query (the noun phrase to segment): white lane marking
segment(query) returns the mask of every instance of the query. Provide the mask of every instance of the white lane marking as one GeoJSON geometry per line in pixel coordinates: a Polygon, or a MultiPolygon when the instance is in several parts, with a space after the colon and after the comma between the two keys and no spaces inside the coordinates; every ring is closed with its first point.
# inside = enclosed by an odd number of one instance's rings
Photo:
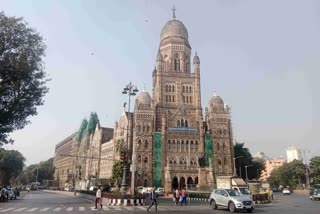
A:
{"type": "Polygon", "coordinates": [[[39,211],[44,212],[50,209],[51,208],[44,208],[39,211]]]}
{"type": "Polygon", "coordinates": [[[105,206],[104,205],[102,209],[105,210],[110,210],[109,207],[105,206]]]}
{"type": "Polygon", "coordinates": [[[32,212],[38,209],[39,208],[34,208],[27,210],[27,212],[32,212]]]}
{"type": "Polygon", "coordinates": [[[121,208],[116,206],[114,206],[113,209],[116,210],[121,210],[121,208]]]}
{"type": "Polygon", "coordinates": [[[79,211],[85,211],[85,207],[79,207],[79,211]]]}
{"type": "Polygon", "coordinates": [[[125,206],[124,208],[130,211],[135,210],[131,207],[127,207],[125,206]]]}
{"type": "Polygon", "coordinates": [[[139,206],[136,207],[142,210],[145,210],[145,212],[147,208],[139,206]]]}
{"type": "Polygon", "coordinates": [[[97,209],[96,210],[94,206],[89,207],[91,208],[91,211],[96,211],[97,209]]]}
{"type": "Polygon", "coordinates": [[[25,207],[24,208],[20,208],[15,210],[14,212],[19,212],[28,208],[25,207]]]}
{"type": "Polygon", "coordinates": [[[15,209],[13,208],[9,208],[1,211],[0,212],[5,212],[15,209]]]}
{"type": "Polygon", "coordinates": [[[59,211],[63,208],[60,207],[58,207],[53,210],[54,211],[59,211]]]}
{"type": "Polygon", "coordinates": [[[73,207],[69,207],[65,210],[68,211],[73,211],[73,207]]]}

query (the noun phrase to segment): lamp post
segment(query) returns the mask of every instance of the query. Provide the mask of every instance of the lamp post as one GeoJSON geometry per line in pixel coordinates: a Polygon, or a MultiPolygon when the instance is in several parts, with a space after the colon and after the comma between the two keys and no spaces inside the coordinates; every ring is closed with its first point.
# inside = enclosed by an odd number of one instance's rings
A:
{"type": "Polygon", "coordinates": [[[254,165],[246,165],[245,167],[246,179],[246,183],[248,183],[248,177],[247,172],[247,168],[252,166],[254,165]]]}
{"type": "MultiPolygon", "coordinates": [[[[127,84],[122,93],[123,94],[128,94],[128,100],[129,98],[128,107],[128,118],[126,138],[126,148],[125,148],[128,153],[129,149],[129,132],[130,114],[130,106],[131,96],[135,96],[138,91],[137,87],[130,82],[131,83],[127,84]]],[[[123,177],[121,187],[121,192],[124,193],[126,192],[127,184],[127,163],[125,160],[123,163],[123,177]]]]}
{"type": "Polygon", "coordinates": [[[236,167],[235,160],[244,156],[237,156],[239,157],[235,157],[233,158],[234,170],[234,174],[233,172],[234,176],[237,176],[236,169],[236,167]]]}

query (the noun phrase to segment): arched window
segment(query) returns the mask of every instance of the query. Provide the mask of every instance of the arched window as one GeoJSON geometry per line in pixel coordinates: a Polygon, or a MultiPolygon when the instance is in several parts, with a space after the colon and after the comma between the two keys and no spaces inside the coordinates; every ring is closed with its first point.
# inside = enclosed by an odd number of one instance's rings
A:
{"type": "Polygon", "coordinates": [[[223,151],[225,151],[225,147],[226,147],[225,143],[223,143],[223,151]]]}
{"type": "Polygon", "coordinates": [[[141,139],[138,140],[138,145],[136,146],[140,147],[142,143],[141,139]]]}
{"type": "Polygon", "coordinates": [[[221,165],[222,163],[220,157],[218,160],[218,164],[221,165]]]}
{"type": "Polygon", "coordinates": [[[185,120],[181,119],[181,127],[184,127],[184,121],[185,120]]]}
{"type": "Polygon", "coordinates": [[[172,96],[172,102],[175,102],[175,96],[172,96]]]}
{"type": "Polygon", "coordinates": [[[145,140],[145,148],[148,148],[148,140],[145,140]]]}
{"type": "Polygon", "coordinates": [[[186,96],[186,103],[189,103],[189,98],[190,97],[186,96]]]}
{"type": "Polygon", "coordinates": [[[142,130],[143,134],[145,131],[145,126],[143,125],[142,130]]]}
{"type": "Polygon", "coordinates": [[[217,151],[221,150],[220,149],[220,143],[218,141],[217,146],[217,151]]]}
{"type": "Polygon", "coordinates": [[[192,93],[192,88],[193,87],[189,86],[189,93],[192,93]]]}
{"type": "Polygon", "coordinates": [[[169,92],[171,92],[171,85],[169,85],[169,92]]]}
{"type": "Polygon", "coordinates": [[[175,87],[176,86],[172,85],[172,92],[175,92],[175,87]]]}
{"type": "Polygon", "coordinates": [[[171,95],[169,95],[169,102],[171,102],[171,95]]]}
{"type": "Polygon", "coordinates": [[[192,97],[190,95],[190,103],[192,103],[192,97]]]}
{"type": "Polygon", "coordinates": [[[168,140],[168,144],[171,144],[171,142],[172,141],[168,140]]]}
{"type": "Polygon", "coordinates": [[[182,91],[184,94],[185,90],[185,86],[182,87],[182,91]]]}
{"type": "Polygon", "coordinates": [[[177,127],[180,127],[180,120],[178,120],[177,123],[177,127]]]}
{"type": "Polygon", "coordinates": [[[188,127],[188,122],[189,121],[185,120],[185,127],[188,127]]]}
{"type": "Polygon", "coordinates": [[[224,157],[224,165],[228,164],[227,163],[227,159],[228,158],[224,157]]]}
{"type": "Polygon", "coordinates": [[[174,58],[174,71],[179,71],[180,69],[180,60],[176,58],[175,60],[174,58]]]}
{"type": "Polygon", "coordinates": [[[148,157],[145,157],[144,159],[144,163],[146,163],[147,165],[148,161],[148,157]]]}
{"type": "Polygon", "coordinates": [[[137,130],[139,134],[141,131],[141,126],[139,125],[137,125],[137,130]]]}

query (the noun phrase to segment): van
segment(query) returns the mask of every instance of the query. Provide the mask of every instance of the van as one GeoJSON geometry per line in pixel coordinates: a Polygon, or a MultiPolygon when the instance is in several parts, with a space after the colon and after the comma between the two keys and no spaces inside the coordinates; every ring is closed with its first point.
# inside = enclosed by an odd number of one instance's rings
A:
{"type": "Polygon", "coordinates": [[[144,187],[143,186],[139,186],[136,188],[138,193],[142,193],[142,191],[144,187]]]}

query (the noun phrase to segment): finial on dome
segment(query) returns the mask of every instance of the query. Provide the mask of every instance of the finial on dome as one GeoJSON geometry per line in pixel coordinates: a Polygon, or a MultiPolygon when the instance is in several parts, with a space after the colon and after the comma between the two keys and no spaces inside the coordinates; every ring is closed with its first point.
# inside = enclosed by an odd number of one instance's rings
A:
{"type": "Polygon", "coordinates": [[[213,95],[213,96],[217,96],[216,90],[214,90],[213,95]]]}
{"type": "Polygon", "coordinates": [[[173,15],[173,19],[177,18],[176,17],[175,13],[176,9],[174,5],[172,9],[173,15]]]}
{"type": "Polygon", "coordinates": [[[144,82],[143,92],[147,91],[146,90],[146,84],[144,82]]]}

